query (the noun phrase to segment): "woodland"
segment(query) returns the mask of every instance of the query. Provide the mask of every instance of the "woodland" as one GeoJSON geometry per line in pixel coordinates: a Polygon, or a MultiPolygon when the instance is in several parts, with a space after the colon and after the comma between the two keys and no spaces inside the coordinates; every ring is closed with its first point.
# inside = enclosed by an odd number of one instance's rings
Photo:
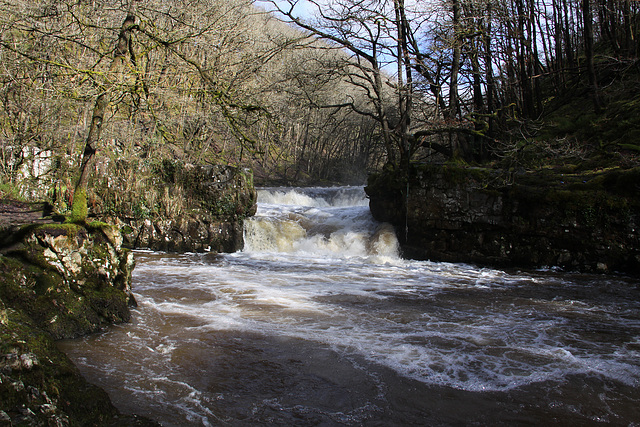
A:
{"type": "MultiPolygon", "coordinates": [[[[87,383],[52,339],[72,338],[130,318],[132,253],[125,249],[123,235],[147,233],[175,249],[174,236],[187,236],[204,251],[211,251],[211,236],[242,239],[241,219],[255,212],[255,186],[353,184],[379,184],[378,205],[402,213],[394,226],[404,226],[404,247],[440,251],[443,260],[458,262],[496,262],[495,249],[512,263],[558,265],[574,269],[592,263],[588,271],[640,271],[637,225],[640,161],[640,0],[0,0],[0,425],[157,425],[141,417],[119,415],[106,393],[87,383]],[[490,179],[519,176],[521,186],[511,185],[502,194],[478,178],[476,206],[482,214],[494,206],[486,201],[517,196],[519,209],[503,209],[519,221],[454,229],[447,224],[441,240],[434,239],[422,203],[409,204],[409,183],[433,169],[455,184],[467,172],[490,179]],[[229,190],[228,197],[218,197],[216,184],[229,190]],[[544,187],[539,177],[554,182],[555,188],[544,187]],[[540,222],[529,213],[541,211],[540,222]],[[459,254],[477,257],[460,261],[459,254]]],[[[469,194],[457,191],[465,200],[443,197],[444,210],[434,209],[437,224],[450,213],[468,215],[469,194]]],[[[125,247],[152,247],[137,240],[125,247]]]]}
{"type": "Polygon", "coordinates": [[[10,0],[0,2],[0,198],[50,199],[59,211],[71,210],[72,201],[97,198],[97,180],[135,198],[154,182],[149,178],[160,163],[223,164],[253,168],[256,184],[364,183],[368,174],[384,168],[402,168],[413,162],[479,164],[515,170],[561,165],[575,169],[636,166],[640,149],[640,2],[628,0],[326,0],[50,0],[42,1],[10,0]]]}

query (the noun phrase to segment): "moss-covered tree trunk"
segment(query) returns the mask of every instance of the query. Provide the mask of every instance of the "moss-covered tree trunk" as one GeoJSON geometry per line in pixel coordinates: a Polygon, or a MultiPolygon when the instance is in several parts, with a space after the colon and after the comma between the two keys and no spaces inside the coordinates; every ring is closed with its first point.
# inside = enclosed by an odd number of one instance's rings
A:
{"type": "Polygon", "coordinates": [[[71,222],[84,222],[88,214],[87,201],[87,194],[88,182],[92,167],[95,162],[96,149],[100,136],[105,114],[108,104],[108,93],[115,83],[113,77],[115,72],[121,69],[130,50],[131,34],[135,26],[135,16],[130,12],[123,22],[116,46],[113,59],[109,71],[106,76],[106,81],[96,99],[92,116],[91,125],[85,143],[79,176],[75,188],[72,209],[71,222]]]}

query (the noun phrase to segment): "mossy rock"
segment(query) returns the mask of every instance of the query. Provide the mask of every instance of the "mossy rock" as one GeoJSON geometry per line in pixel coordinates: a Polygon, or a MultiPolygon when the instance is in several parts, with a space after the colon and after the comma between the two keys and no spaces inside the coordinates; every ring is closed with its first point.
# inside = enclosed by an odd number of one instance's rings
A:
{"type": "Polygon", "coordinates": [[[370,177],[366,190],[370,200],[371,212],[376,219],[392,223],[397,229],[404,230],[407,223],[410,232],[398,234],[405,256],[436,261],[469,262],[491,265],[529,267],[556,266],[587,271],[617,271],[636,273],[640,271],[640,236],[638,232],[640,205],[640,168],[626,169],[619,167],[610,167],[604,170],[585,170],[575,165],[553,165],[534,171],[505,171],[451,164],[439,165],[414,165],[409,175],[397,170],[387,170],[370,177]]]}
{"type": "Polygon", "coordinates": [[[92,229],[75,224],[46,224],[20,227],[3,240],[11,244],[2,248],[4,253],[0,255],[0,420],[10,420],[9,425],[79,425],[113,426],[158,425],[146,419],[119,414],[104,391],[86,382],[71,361],[56,347],[54,339],[74,337],[101,329],[109,324],[127,321],[130,315],[129,307],[131,266],[129,254],[117,244],[120,240],[112,228],[96,223],[92,229]]]}
{"type": "Polygon", "coordinates": [[[129,306],[134,303],[130,288],[130,276],[133,265],[130,253],[120,247],[121,238],[113,228],[100,226],[91,230],[76,224],[45,224],[47,225],[26,226],[16,232],[12,238],[5,239],[11,242],[11,246],[0,259],[0,274],[5,277],[0,287],[4,299],[13,306],[22,310],[55,338],[70,338],[98,330],[108,324],[126,322],[130,317],[129,306]]]}
{"type": "Polygon", "coordinates": [[[105,391],[87,382],[67,356],[58,349],[50,335],[40,329],[36,323],[22,312],[6,306],[0,298],[0,411],[11,420],[8,425],[42,426],[51,425],[90,426],[151,426],[157,424],[149,420],[133,416],[124,416],[118,413],[105,391]]]}

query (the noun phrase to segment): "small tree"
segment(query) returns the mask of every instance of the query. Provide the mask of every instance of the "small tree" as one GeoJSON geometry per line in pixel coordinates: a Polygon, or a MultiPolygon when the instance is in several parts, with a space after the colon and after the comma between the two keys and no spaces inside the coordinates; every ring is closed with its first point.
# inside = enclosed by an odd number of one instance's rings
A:
{"type": "Polygon", "coordinates": [[[85,222],[88,213],[87,200],[87,189],[91,168],[95,161],[96,147],[100,137],[109,100],[109,93],[116,84],[116,75],[124,66],[130,51],[131,35],[135,27],[135,16],[130,12],[123,21],[114,52],[112,63],[100,86],[100,92],[96,99],[92,114],[91,121],[83,152],[79,176],[75,188],[71,215],[69,219],[72,222],[85,222]]]}

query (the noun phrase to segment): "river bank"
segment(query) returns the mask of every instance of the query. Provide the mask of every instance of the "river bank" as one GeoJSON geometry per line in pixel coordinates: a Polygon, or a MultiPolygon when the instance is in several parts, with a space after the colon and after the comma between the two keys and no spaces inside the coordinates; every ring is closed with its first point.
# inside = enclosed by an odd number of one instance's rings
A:
{"type": "Polygon", "coordinates": [[[107,326],[130,321],[130,308],[137,305],[131,289],[131,276],[134,266],[132,247],[179,252],[233,252],[242,248],[242,220],[255,211],[255,192],[250,171],[224,166],[195,166],[172,162],[163,162],[140,169],[140,165],[120,164],[121,172],[136,170],[140,176],[136,181],[121,179],[127,175],[111,177],[103,176],[89,194],[93,222],[86,224],[65,223],[64,209],[70,204],[58,186],[55,191],[36,190],[54,196],[50,203],[0,199],[0,425],[66,425],[135,426],[158,425],[153,421],[134,415],[122,415],[102,389],[86,381],[72,362],[57,346],[57,340],[75,338],[103,330],[107,326]]]}
{"type": "Polygon", "coordinates": [[[103,390],[86,381],[68,357],[57,348],[55,340],[71,338],[102,330],[106,325],[130,321],[130,308],[136,304],[131,289],[131,272],[134,266],[133,254],[122,248],[122,238],[117,229],[102,223],[84,225],[59,223],[47,215],[47,205],[3,202],[0,217],[0,425],[75,425],[152,426],[155,422],[132,415],[123,415],[113,406],[109,397],[103,390]]]}

